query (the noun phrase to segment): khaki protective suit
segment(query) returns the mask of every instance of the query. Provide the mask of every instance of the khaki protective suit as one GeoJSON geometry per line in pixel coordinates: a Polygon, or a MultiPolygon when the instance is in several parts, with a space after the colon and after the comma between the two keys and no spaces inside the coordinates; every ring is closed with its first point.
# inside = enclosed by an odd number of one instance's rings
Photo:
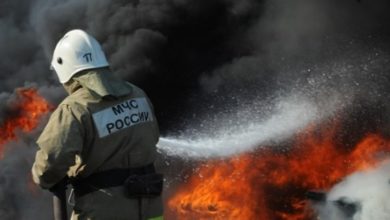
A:
{"type": "MultiPolygon", "coordinates": [[[[142,90],[131,84],[114,78],[108,68],[102,68],[82,72],[73,77],[71,81],[64,86],[70,94],[58,107],[52,114],[46,127],[37,141],[38,149],[32,171],[34,181],[45,189],[49,189],[65,177],[87,177],[91,174],[112,169],[140,167],[154,162],[156,157],[156,146],[159,136],[158,125],[150,101],[142,90]]],[[[161,219],[163,211],[161,197],[143,198],[141,200],[126,198],[123,185],[94,191],[75,199],[75,204],[71,219],[139,219],[139,210],[143,219],[161,219]]]]}

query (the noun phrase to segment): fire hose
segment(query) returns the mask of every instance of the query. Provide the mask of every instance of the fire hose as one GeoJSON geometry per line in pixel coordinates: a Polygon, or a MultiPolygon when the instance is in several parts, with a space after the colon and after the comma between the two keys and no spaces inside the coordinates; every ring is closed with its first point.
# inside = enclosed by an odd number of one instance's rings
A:
{"type": "Polygon", "coordinates": [[[67,220],[68,218],[67,208],[66,191],[68,180],[65,178],[50,189],[50,190],[53,194],[53,208],[54,220],[67,220]]]}

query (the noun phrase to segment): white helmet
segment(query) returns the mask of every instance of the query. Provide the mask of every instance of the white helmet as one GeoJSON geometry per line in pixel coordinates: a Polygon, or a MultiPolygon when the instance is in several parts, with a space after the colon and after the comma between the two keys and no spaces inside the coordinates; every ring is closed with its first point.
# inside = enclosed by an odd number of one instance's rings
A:
{"type": "Polygon", "coordinates": [[[51,67],[55,70],[58,76],[61,83],[65,83],[69,81],[75,74],[83,70],[92,69],[96,68],[109,66],[109,65],[100,45],[95,38],[88,34],[84,31],[80,30],[72,30],[65,34],[63,38],[58,42],[54,51],[53,56],[51,63],[51,67]]]}

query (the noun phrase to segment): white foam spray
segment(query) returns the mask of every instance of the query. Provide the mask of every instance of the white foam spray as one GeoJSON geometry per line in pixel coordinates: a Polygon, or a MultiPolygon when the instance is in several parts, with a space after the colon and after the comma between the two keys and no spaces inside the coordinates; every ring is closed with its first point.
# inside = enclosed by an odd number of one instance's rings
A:
{"type": "Polygon", "coordinates": [[[333,187],[328,194],[326,203],[318,205],[317,209],[319,210],[320,219],[325,220],[390,220],[390,186],[389,182],[390,178],[390,163],[386,161],[383,165],[376,169],[371,171],[358,172],[351,175],[341,182],[333,187]],[[344,201],[344,205],[338,205],[337,201],[344,201]],[[355,206],[353,211],[350,209],[352,204],[355,206]]]}
{"type": "MultiPolygon", "coordinates": [[[[204,137],[204,135],[194,134],[178,138],[176,137],[162,137],[157,145],[160,151],[170,156],[175,156],[187,158],[205,158],[226,157],[253,150],[260,146],[276,144],[289,138],[312,123],[316,123],[320,120],[335,112],[337,107],[342,105],[336,103],[337,98],[332,98],[325,107],[318,106],[318,104],[301,97],[291,96],[279,101],[272,113],[265,118],[256,118],[252,116],[257,114],[255,113],[250,114],[253,118],[249,120],[238,117],[233,125],[221,126],[217,131],[209,132],[209,136],[204,137]]],[[[225,120],[221,118],[217,120],[225,120]]],[[[229,120],[232,120],[230,116],[229,120]]]]}

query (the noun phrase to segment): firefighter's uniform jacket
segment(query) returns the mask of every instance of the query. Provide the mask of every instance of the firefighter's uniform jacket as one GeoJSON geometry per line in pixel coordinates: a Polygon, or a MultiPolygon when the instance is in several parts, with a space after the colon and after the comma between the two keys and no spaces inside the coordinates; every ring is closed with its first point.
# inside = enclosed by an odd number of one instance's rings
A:
{"type": "MultiPolygon", "coordinates": [[[[131,84],[114,78],[108,68],[85,71],[76,75],[65,87],[70,94],[58,107],[52,114],[46,127],[37,141],[38,149],[32,171],[34,181],[45,189],[49,189],[65,177],[74,178],[85,178],[95,173],[114,169],[140,167],[153,163],[156,157],[156,146],[159,136],[158,125],[150,101],[142,90],[131,84]]],[[[123,185],[93,191],[76,199],[71,219],[139,219],[140,215],[144,219],[162,219],[162,204],[161,197],[134,199],[126,198],[123,185]]]]}

